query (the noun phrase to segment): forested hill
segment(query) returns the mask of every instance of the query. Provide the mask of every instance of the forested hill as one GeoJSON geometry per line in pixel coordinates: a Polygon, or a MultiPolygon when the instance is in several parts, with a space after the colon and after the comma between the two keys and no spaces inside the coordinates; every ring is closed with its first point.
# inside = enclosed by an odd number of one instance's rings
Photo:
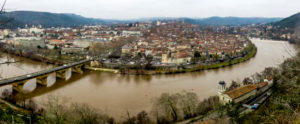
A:
{"type": "Polygon", "coordinates": [[[40,24],[44,26],[45,27],[49,27],[68,26],[73,26],[90,25],[101,24],[106,22],[100,19],[86,18],[85,17],[73,14],[59,14],[46,12],[42,12],[22,11],[15,11],[13,12],[7,12],[0,16],[0,20],[3,21],[10,19],[9,23],[5,24],[4,26],[8,28],[24,27],[26,24],[31,25],[38,25],[40,24]]]}
{"type": "Polygon", "coordinates": [[[37,25],[41,24],[44,27],[75,26],[90,25],[102,24],[125,23],[131,23],[147,21],[158,21],[156,20],[165,21],[172,21],[170,20],[184,21],[188,23],[194,24],[205,25],[217,26],[224,25],[241,25],[259,23],[266,23],[275,22],[281,20],[281,18],[252,18],[246,17],[248,18],[236,17],[221,17],[199,18],[149,18],[143,19],[121,20],[98,19],[94,18],[87,18],[79,15],[73,14],[63,14],[45,12],[23,11],[15,11],[11,12],[8,12],[1,15],[0,16],[0,21],[3,22],[10,20],[7,24],[4,25],[0,28],[11,28],[24,27],[26,24],[30,26],[31,25],[37,25]]]}
{"type": "Polygon", "coordinates": [[[291,28],[295,28],[300,26],[300,12],[298,13],[293,15],[278,22],[274,23],[275,26],[287,27],[291,28]]]}
{"type": "Polygon", "coordinates": [[[207,25],[215,26],[226,25],[244,25],[260,23],[268,23],[275,22],[281,20],[281,18],[268,18],[250,17],[211,17],[209,18],[198,19],[186,18],[181,18],[181,20],[185,20],[184,21],[192,24],[207,25]]]}

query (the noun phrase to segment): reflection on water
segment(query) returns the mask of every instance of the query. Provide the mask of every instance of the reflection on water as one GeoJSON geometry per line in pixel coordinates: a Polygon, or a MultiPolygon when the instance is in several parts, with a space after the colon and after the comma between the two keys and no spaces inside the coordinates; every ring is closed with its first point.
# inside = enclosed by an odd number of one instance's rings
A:
{"type": "Polygon", "coordinates": [[[88,72],[84,74],[79,74],[75,73],[71,74],[74,76],[72,78],[66,81],[66,80],[57,78],[56,81],[52,86],[40,85],[34,82],[35,83],[31,82],[28,82],[27,87],[24,86],[24,89],[29,90],[31,88],[36,88],[31,92],[26,92],[25,94],[21,93],[17,93],[16,95],[25,95],[26,98],[30,98],[38,96],[49,93],[50,92],[54,91],[60,88],[62,88],[77,81],[81,78],[87,76],[89,74],[88,72]]]}
{"type": "MultiPolygon", "coordinates": [[[[292,45],[291,45],[286,42],[262,40],[254,39],[253,41],[258,48],[258,52],[256,56],[250,60],[236,65],[219,69],[187,73],[182,74],[166,75],[142,76],[113,74],[109,73],[92,71],[86,71],[82,74],[73,73],[70,80],[66,81],[58,79],[54,85],[50,87],[41,86],[37,85],[37,88],[32,92],[25,95],[29,97],[34,97],[35,100],[40,101],[49,94],[54,93],[71,98],[71,101],[77,102],[86,103],[103,110],[107,113],[119,119],[124,116],[127,109],[132,115],[142,110],[150,110],[152,105],[151,101],[154,97],[158,97],[161,94],[166,92],[171,93],[175,93],[183,91],[182,90],[196,92],[201,99],[217,94],[217,81],[224,80],[229,83],[233,80],[240,80],[257,72],[262,71],[265,67],[276,66],[281,63],[287,58],[295,55],[295,51],[292,45]]],[[[25,74],[28,69],[29,72],[36,71],[51,67],[47,65],[35,62],[26,59],[22,59],[25,61],[17,65],[11,66],[2,65],[0,70],[7,70],[4,75],[9,77],[10,76],[25,74]]]]}

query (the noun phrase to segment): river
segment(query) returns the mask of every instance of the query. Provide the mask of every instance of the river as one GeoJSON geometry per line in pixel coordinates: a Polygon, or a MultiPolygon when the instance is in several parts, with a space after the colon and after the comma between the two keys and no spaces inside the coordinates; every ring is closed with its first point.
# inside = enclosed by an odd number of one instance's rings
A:
{"type": "MultiPolygon", "coordinates": [[[[50,94],[60,95],[68,98],[72,102],[86,103],[100,109],[104,112],[118,119],[122,119],[125,115],[127,110],[133,115],[143,110],[149,111],[151,109],[153,98],[160,96],[163,93],[176,93],[186,91],[194,92],[199,96],[200,100],[217,94],[217,88],[219,80],[225,80],[228,86],[232,80],[242,81],[242,79],[262,70],[267,67],[276,67],[286,59],[296,54],[295,49],[293,45],[283,41],[272,41],[268,40],[252,39],[253,43],[257,46],[258,50],[257,55],[248,61],[232,66],[219,69],[179,74],[167,75],[142,76],[114,74],[110,73],[93,71],[86,71],[82,74],[73,74],[70,80],[66,81],[62,80],[58,80],[55,84],[49,87],[40,87],[36,88],[36,84],[26,84],[24,89],[33,90],[31,94],[36,102],[43,102],[46,97],[50,94]]],[[[1,76],[6,78],[50,68],[51,66],[30,60],[13,56],[10,57],[13,59],[18,60],[22,60],[22,62],[8,65],[0,65],[0,72],[1,76]]],[[[2,55],[0,62],[6,60],[6,55],[2,55]]],[[[10,88],[10,86],[1,88],[10,88]]]]}

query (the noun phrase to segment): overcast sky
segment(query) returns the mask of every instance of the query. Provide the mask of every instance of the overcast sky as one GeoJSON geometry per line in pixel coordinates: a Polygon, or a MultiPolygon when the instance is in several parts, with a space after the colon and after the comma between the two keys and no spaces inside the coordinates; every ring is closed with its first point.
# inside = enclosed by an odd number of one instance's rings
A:
{"type": "Polygon", "coordinates": [[[114,19],[133,19],[151,17],[193,17],[197,18],[200,17],[221,16],[256,17],[287,17],[300,11],[300,0],[8,0],[5,8],[9,11],[23,10],[40,11],[52,12],[57,13],[72,13],[81,15],[87,17],[99,18],[114,19]]]}

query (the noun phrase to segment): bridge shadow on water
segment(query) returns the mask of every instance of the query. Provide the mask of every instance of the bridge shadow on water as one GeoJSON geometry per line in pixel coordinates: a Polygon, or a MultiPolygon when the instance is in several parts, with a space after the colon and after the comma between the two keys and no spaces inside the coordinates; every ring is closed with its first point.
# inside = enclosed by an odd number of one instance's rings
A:
{"type": "Polygon", "coordinates": [[[79,83],[81,79],[88,77],[88,82],[85,83],[90,83],[97,87],[98,86],[99,86],[108,80],[109,80],[110,84],[114,82],[119,84],[128,83],[134,83],[135,85],[139,85],[143,83],[151,83],[152,77],[152,76],[132,75],[122,75],[109,73],[103,72],[99,72],[95,71],[85,70],[82,74],[76,73],[72,73],[72,77],[68,80],[60,79],[61,78],[56,78],[56,82],[52,85],[47,87],[46,85],[41,85],[37,83],[34,83],[37,85],[28,87],[34,90],[26,92],[13,92],[13,95],[18,98],[23,98],[27,99],[37,97],[45,94],[49,94],[54,91],[65,87],[74,83],[79,83]]]}
{"type": "Polygon", "coordinates": [[[20,97],[28,99],[30,98],[37,97],[41,95],[50,93],[56,90],[72,84],[85,77],[89,75],[90,73],[90,71],[86,71],[82,73],[84,74],[74,73],[72,73],[72,75],[70,79],[69,80],[65,80],[63,79],[57,78],[55,83],[51,86],[47,87],[46,85],[42,85],[36,84],[36,88],[33,91],[25,93],[15,92],[13,92],[13,95],[17,97],[20,97]]]}

